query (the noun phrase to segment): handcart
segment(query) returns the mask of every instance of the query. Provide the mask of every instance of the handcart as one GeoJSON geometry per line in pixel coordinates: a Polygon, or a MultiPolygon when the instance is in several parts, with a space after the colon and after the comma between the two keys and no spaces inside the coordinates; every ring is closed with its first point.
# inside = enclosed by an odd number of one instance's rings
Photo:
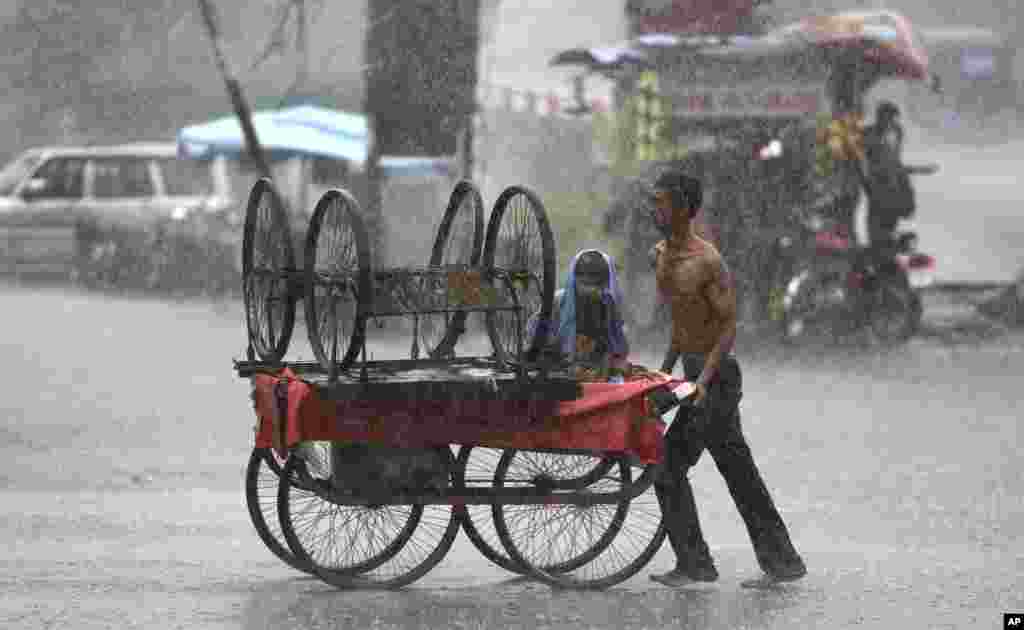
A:
{"type": "Polygon", "coordinates": [[[484,231],[482,199],[471,182],[458,183],[440,225],[429,264],[425,268],[371,269],[368,241],[357,202],[343,190],[327,191],[316,206],[307,235],[304,268],[296,269],[280,201],[269,180],[259,180],[250,197],[245,226],[243,262],[249,345],[247,360],[234,362],[238,376],[251,379],[258,431],[247,477],[247,497],[254,524],[267,546],[284,561],[337,587],[399,588],[421,578],[444,558],[461,528],[487,558],[502,568],[564,588],[606,588],[633,576],[654,556],[666,536],[652,485],[662,458],[664,424],[650,396],[683,383],[661,373],[631,365],[626,383],[587,382],[567,364],[549,360],[541,351],[549,334],[555,282],[555,244],[543,205],[529,189],[512,186],[500,194],[484,231]],[[413,319],[412,357],[399,360],[366,360],[367,320],[399,316],[413,319]],[[482,314],[493,353],[489,356],[457,356],[456,345],[473,313],[482,314]],[[309,339],[317,361],[284,362],[299,299],[303,301],[309,339]],[[529,316],[541,323],[526,331],[529,316]]]}

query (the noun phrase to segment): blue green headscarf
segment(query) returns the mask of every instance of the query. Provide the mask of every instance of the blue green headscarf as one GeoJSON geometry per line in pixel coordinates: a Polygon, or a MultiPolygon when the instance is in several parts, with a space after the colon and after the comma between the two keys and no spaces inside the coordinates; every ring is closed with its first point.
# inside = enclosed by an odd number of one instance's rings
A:
{"type": "Polygon", "coordinates": [[[618,285],[614,261],[608,254],[595,249],[585,249],[576,254],[570,264],[564,289],[561,293],[557,334],[562,353],[572,356],[576,348],[576,267],[581,256],[589,252],[596,252],[604,258],[609,270],[609,279],[608,286],[602,290],[601,300],[608,308],[608,333],[609,355],[624,357],[629,353],[629,346],[624,333],[624,324],[621,314],[622,295],[618,285]]]}

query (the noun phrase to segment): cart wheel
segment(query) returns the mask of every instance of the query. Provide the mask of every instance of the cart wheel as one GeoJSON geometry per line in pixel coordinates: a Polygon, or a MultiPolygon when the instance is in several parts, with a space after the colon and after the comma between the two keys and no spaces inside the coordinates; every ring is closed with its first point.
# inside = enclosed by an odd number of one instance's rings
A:
{"type": "MultiPolygon", "coordinates": [[[[484,269],[508,273],[522,308],[522,324],[525,337],[528,319],[539,314],[540,320],[548,320],[552,315],[556,278],[556,258],[554,238],[543,204],[533,192],[523,187],[513,186],[504,190],[496,202],[488,222],[482,265],[484,269]]],[[[486,326],[495,354],[500,360],[507,361],[517,358],[516,315],[512,311],[486,312],[486,326]]],[[[546,342],[550,331],[543,331],[529,339],[525,339],[522,347],[526,360],[533,360],[546,342]]],[[[502,291],[506,290],[503,282],[496,282],[502,291]]]]}
{"type": "MultiPolygon", "coordinates": [[[[466,514],[463,520],[463,529],[472,543],[484,557],[499,567],[513,573],[522,574],[527,571],[509,557],[495,531],[492,509],[490,505],[466,505],[466,514]]],[[[493,487],[494,475],[502,450],[468,446],[463,446],[458,453],[457,466],[459,473],[459,488],[487,487],[493,487]]]]}
{"type": "Polygon", "coordinates": [[[293,331],[297,296],[291,288],[288,274],[295,269],[295,258],[286,214],[280,197],[268,178],[260,178],[254,186],[248,200],[243,233],[242,265],[243,277],[243,297],[250,343],[261,359],[268,362],[278,362],[285,354],[293,331]]]}
{"type": "MultiPolygon", "coordinates": [[[[635,482],[633,469],[620,459],[607,476],[595,483],[573,492],[611,492],[643,484],[647,490],[633,501],[623,500],[613,504],[599,504],[591,506],[502,504],[494,506],[495,529],[510,558],[527,569],[532,576],[552,586],[564,588],[599,589],[608,588],[633,576],[645,566],[660,548],[666,535],[661,519],[661,513],[653,488],[653,467],[647,467],[635,482]]],[[[599,466],[597,457],[509,450],[503,455],[496,472],[495,486],[515,484],[536,487],[541,479],[550,485],[553,479],[568,478],[584,479],[599,466]]]]}
{"type": "Polygon", "coordinates": [[[312,573],[310,568],[301,564],[288,548],[280,528],[277,510],[277,498],[279,481],[283,466],[269,448],[255,448],[251,453],[247,467],[245,482],[246,501],[251,520],[259,537],[272,553],[294,569],[307,573],[312,573]]]}
{"type": "Polygon", "coordinates": [[[335,365],[344,370],[355,361],[365,341],[366,312],[371,300],[370,256],[368,238],[357,202],[344,190],[333,189],[326,192],[317,204],[308,229],[305,250],[306,297],[305,312],[309,342],[318,361],[329,373],[335,365]]]}
{"type": "MultiPolygon", "coordinates": [[[[369,506],[347,505],[337,500],[329,502],[320,491],[313,501],[308,501],[310,495],[295,483],[286,465],[287,490],[282,482],[278,500],[282,529],[292,550],[300,561],[306,561],[323,581],[340,588],[400,588],[418,580],[441,561],[450,549],[460,528],[463,510],[450,505],[391,505],[369,506]],[[304,541],[314,542],[336,553],[357,553],[368,548],[380,548],[370,558],[355,562],[329,558],[326,563],[315,561],[304,541]],[[293,503],[304,498],[314,507],[303,509],[293,503]],[[351,533],[341,534],[342,528],[349,529],[351,533]],[[296,534],[297,527],[302,534],[301,539],[296,534]]],[[[450,474],[448,483],[455,484],[457,473],[454,458],[447,447],[438,450],[445,459],[450,474]]],[[[324,552],[317,552],[317,557],[323,557],[324,552]]]]}
{"type": "MultiPolygon", "coordinates": [[[[454,189],[436,235],[429,263],[430,267],[451,266],[477,267],[480,261],[483,239],[483,201],[478,189],[469,181],[460,181],[454,189]]],[[[451,354],[460,335],[464,332],[467,312],[420,315],[419,322],[422,345],[430,357],[447,356],[451,354]]],[[[445,290],[446,278],[434,276],[427,281],[438,285],[426,287],[428,291],[441,293],[445,290]]]]}
{"type": "MultiPolygon", "coordinates": [[[[508,571],[521,574],[528,572],[508,555],[496,532],[492,507],[488,505],[467,505],[463,528],[473,545],[491,562],[508,571]]],[[[497,467],[503,450],[469,446],[460,448],[457,463],[460,474],[460,487],[493,487],[497,467]]],[[[614,468],[617,462],[611,458],[597,459],[593,468],[573,471],[561,478],[551,480],[555,489],[566,490],[579,489],[598,482],[614,468]]],[[[560,561],[555,565],[544,567],[549,571],[564,568],[567,563],[560,561]]]]}
{"type": "Polygon", "coordinates": [[[340,504],[331,493],[330,443],[307,443],[300,446],[284,467],[277,495],[277,505],[282,533],[294,557],[319,577],[329,574],[337,581],[378,567],[395,557],[410,540],[421,521],[424,506],[361,506],[340,504]]]}

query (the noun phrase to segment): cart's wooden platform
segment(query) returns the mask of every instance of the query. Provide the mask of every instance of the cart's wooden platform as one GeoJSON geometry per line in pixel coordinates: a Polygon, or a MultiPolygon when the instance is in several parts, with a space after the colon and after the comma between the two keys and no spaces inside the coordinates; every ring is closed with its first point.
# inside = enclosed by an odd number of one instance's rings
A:
{"type": "MultiPolygon", "coordinates": [[[[461,444],[493,448],[629,454],[646,464],[661,461],[664,424],[646,404],[646,393],[661,387],[675,387],[684,381],[656,372],[623,383],[562,381],[582,389],[583,396],[559,401],[547,398],[545,393],[518,391],[533,398],[505,398],[465,397],[402,399],[396,394],[404,387],[388,380],[378,383],[380,398],[327,398],[324,394],[331,391],[350,394],[365,386],[355,379],[340,390],[311,383],[309,375],[300,376],[291,368],[252,370],[253,400],[258,420],[256,446],[276,448],[280,454],[302,441],[321,441],[376,444],[404,448],[418,448],[461,444]]],[[[472,380],[474,393],[488,391],[472,380]]],[[[418,383],[408,382],[413,390],[418,383]]]]}
{"type": "Polygon", "coordinates": [[[272,364],[254,361],[235,361],[235,369],[240,377],[249,377],[258,373],[275,374],[288,367],[295,375],[316,388],[320,399],[340,401],[357,400],[422,401],[472,400],[566,401],[580,399],[584,389],[566,368],[544,369],[534,366],[518,371],[513,365],[503,365],[490,358],[472,358],[366,361],[338,374],[336,382],[331,382],[318,362],[304,362],[272,364]]]}

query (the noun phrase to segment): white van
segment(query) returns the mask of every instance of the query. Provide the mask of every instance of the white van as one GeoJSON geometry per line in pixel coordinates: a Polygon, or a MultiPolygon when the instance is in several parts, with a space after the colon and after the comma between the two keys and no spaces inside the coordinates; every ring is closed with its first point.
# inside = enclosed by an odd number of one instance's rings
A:
{"type": "Polygon", "coordinates": [[[142,227],[160,219],[184,219],[196,212],[216,213],[227,210],[232,203],[224,160],[198,161],[178,158],[175,143],[139,144],[111,146],[31,148],[15,158],[0,171],[0,273],[67,271],[79,250],[79,227],[90,222],[106,226],[142,227]]]}

